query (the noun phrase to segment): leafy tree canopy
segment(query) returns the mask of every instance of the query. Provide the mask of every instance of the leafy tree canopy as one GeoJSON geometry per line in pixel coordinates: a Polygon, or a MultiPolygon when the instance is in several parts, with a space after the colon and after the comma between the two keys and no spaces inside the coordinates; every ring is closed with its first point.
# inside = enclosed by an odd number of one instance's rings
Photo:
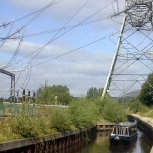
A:
{"type": "Polygon", "coordinates": [[[69,88],[67,86],[57,85],[52,85],[54,86],[50,87],[52,93],[56,94],[57,93],[68,93],[69,95],[69,88]]]}
{"type": "Polygon", "coordinates": [[[139,98],[140,100],[143,104],[148,106],[153,105],[153,74],[149,74],[147,80],[143,83],[140,94],[139,98]]]}
{"type": "Polygon", "coordinates": [[[36,102],[38,103],[45,104],[55,104],[54,96],[51,91],[50,88],[50,86],[49,86],[47,81],[46,80],[45,85],[40,85],[42,86],[38,89],[37,94],[37,98],[36,102]]]}
{"type": "Polygon", "coordinates": [[[103,88],[100,88],[98,89],[94,87],[92,87],[87,91],[87,95],[86,98],[96,98],[102,96],[103,88]]]}
{"type": "Polygon", "coordinates": [[[38,103],[49,104],[57,104],[55,103],[69,104],[69,103],[71,99],[70,93],[69,92],[69,88],[67,86],[57,85],[49,86],[47,81],[46,80],[45,85],[40,85],[42,86],[38,89],[37,94],[37,101],[38,103]]]}
{"type": "Polygon", "coordinates": [[[0,103],[3,103],[3,98],[0,98],[0,103]]]}

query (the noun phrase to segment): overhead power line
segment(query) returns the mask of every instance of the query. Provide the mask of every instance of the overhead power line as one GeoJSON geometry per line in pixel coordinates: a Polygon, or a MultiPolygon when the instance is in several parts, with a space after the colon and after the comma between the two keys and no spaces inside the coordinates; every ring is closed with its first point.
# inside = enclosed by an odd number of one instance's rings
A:
{"type": "MultiPolygon", "coordinates": [[[[112,1],[111,5],[113,5],[114,2],[115,2],[117,3],[117,7],[118,9],[117,13],[114,11],[114,14],[106,17],[95,20],[90,21],[85,23],[83,23],[77,26],[78,27],[91,24],[102,21],[106,19],[109,19],[118,24],[122,24],[118,22],[114,20],[113,21],[113,17],[114,17],[118,16],[116,15],[119,14],[120,14],[126,11],[127,10],[125,10],[121,12],[119,12],[119,8],[118,7],[119,7],[118,5],[118,1],[113,1],[112,1]]],[[[73,24],[75,25],[66,26],[63,28],[64,27],[48,30],[44,31],[30,34],[24,36],[23,38],[35,37],[36,36],[43,35],[56,32],[56,31],[69,29],[74,27],[78,24],[73,24]]],[[[10,38],[9,36],[9,38],[7,37],[6,39],[18,39],[18,37],[14,37],[10,38]]],[[[5,38],[0,38],[0,39],[4,39],[5,38]]],[[[112,8],[114,9],[114,7],[112,8]]]]}
{"type": "Polygon", "coordinates": [[[92,24],[103,21],[103,20],[110,19],[114,22],[118,23],[116,24],[122,24],[116,21],[113,21],[112,16],[113,15],[102,18],[90,21],[86,22],[81,24],[76,27],[76,25],[78,24],[76,24],[72,25],[64,27],[65,28],[60,27],[62,28],[59,28],[48,30],[36,33],[25,35],[23,38],[35,37],[41,35],[50,34],[48,33],[53,33],[62,29],[63,31],[71,28],[78,27],[87,25],[92,24]]]}
{"type": "MultiPolygon", "coordinates": [[[[31,74],[31,70],[32,66],[31,65],[29,69],[28,67],[28,72],[24,82],[21,87],[22,89],[22,87],[25,88],[26,88],[27,85],[28,85],[30,78],[31,74]],[[27,84],[25,85],[25,83],[27,80],[27,84]],[[26,86],[24,87],[23,87],[24,85],[26,86]]],[[[87,0],[75,14],[69,19],[63,27],[63,28],[77,15],[81,10],[89,1],[90,0],[87,0]]],[[[16,50],[8,64],[10,64],[16,57],[18,53],[21,43],[22,40],[20,40],[20,42],[16,50]]],[[[38,13],[40,14],[38,14],[31,19],[26,25],[27,26],[29,24],[35,19],[42,13],[43,13],[46,8],[42,9],[44,10],[40,10],[42,11],[38,13]]],[[[54,36],[51,40],[55,38],[60,32],[62,29],[60,29],[54,36]]],[[[28,62],[28,65],[32,63],[30,62],[28,62]]],[[[23,35],[25,34],[23,34],[21,38],[23,38],[23,35]]],[[[23,70],[22,68],[20,72],[23,70]]],[[[20,78],[21,73],[19,76],[20,78]]]]}
{"type": "MultiPolygon", "coordinates": [[[[31,62],[28,62],[29,65],[30,63],[30,68],[28,68],[28,72],[24,82],[20,88],[24,88],[24,90],[27,86],[30,80],[31,73],[32,67],[32,66],[31,62]],[[26,84],[24,87],[25,82],[26,84]],[[27,80],[27,84],[26,82],[27,80]]],[[[69,19],[63,27],[63,28],[76,16],[81,10],[89,1],[90,0],[87,0],[75,14],[69,19]]],[[[53,39],[61,32],[62,28],[53,36],[52,40],[53,39]]]]}
{"type": "MultiPolygon", "coordinates": [[[[99,19],[93,20],[80,24],[81,25],[75,24],[67,26],[54,29],[43,31],[35,33],[28,34],[23,36],[23,39],[31,37],[35,37],[38,36],[52,33],[56,32],[60,30],[64,31],[68,29],[76,27],[76,28],[82,26],[93,24],[98,22],[102,22],[101,21],[109,19],[118,24],[122,24],[119,22],[114,20],[112,15],[105,17],[99,19]],[[77,25],[79,26],[76,26],[77,25]]],[[[7,38],[10,39],[18,39],[21,37],[10,37],[12,38],[7,38]]],[[[0,39],[4,39],[5,38],[0,38],[0,39]]]]}
{"type": "MultiPolygon", "coordinates": [[[[36,64],[30,67],[33,68],[31,67],[36,67],[37,66],[48,62],[59,58],[71,53],[79,50],[86,47],[98,42],[105,39],[111,37],[109,36],[114,36],[115,34],[119,32],[119,30],[116,31],[112,33],[107,36],[105,36],[101,38],[91,42],[82,46],[70,51],[63,54],[57,56],[53,58],[51,58],[47,60],[36,64]]],[[[26,66],[29,64],[26,64],[26,65],[21,68],[22,69],[12,71],[10,71],[15,73],[16,72],[25,71],[26,69],[30,69],[26,66]]],[[[20,61],[16,61],[16,63],[18,62],[20,61]]]]}
{"type": "Polygon", "coordinates": [[[105,37],[101,38],[97,40],[85,45],[70,51],[55,57],[47,60],[43,62],[41,62],[32,66],[32,67],[36,67],[37,66],[43,64],[52,60],[54,60],[61,57],[76,51],[86,47],[100,41],[107,38],[108,37],[105,37]]]}
{"type": "MultiPolygon", "coordinates": [[[[53,30],[48,30],[36,33],[25,35],[24,38],[35,37],[36,36],[43,35],[56,32],[56,31],[63,30],[63,31],[68,29],[76,27],[76,25],[78,24],[74,24],[72,25],[63,27],[65,28],[60,27],[62,28],[51,29],[53,30]]],[[[77,26],[78,27],[87,25],[99,22],[109,18],[110,17],[106,17],[104,18],[99,19],[95,20],[94,20],[84,23],[81,24],[77,26]]]]}
{"type": "Polygon", "coordinates": [[[26,15],[15,20],[11,21],[7,23],[2,23],[4,24],[0,25],[0,27],[5,27],[13,23],[18,22],[21,20],[22,20],[29,17],[30,16],[31,16],[41,11],[50,7],[51,6],[55,5],[64,1],[66,0],[58,0],[54,2],[53,1],[53,0],[51,1],[53,2],[51,2],[47,5],[46,6],[39,9],[26,15]]]}
{"type": "MultiPolygon", "coordinates": [[[[98,42],[109,37],[114,35],[118,32],[120,31],[118,30],[114,32],[107,36],[105,36],[92,42],[91,42],[80,47],[65,53],[60,55],[53,58],[51,58],[47,60],[34,65],[31,67],[36,67],[37,66],[45,63],[56,59],[64,56],[71,53],[79,50],[86,47],[98,42]]],[[[25,69],[27,69],[26,67],[25,69]]]]}
{"type": "MultiPolygon", "coordinates": [[[[51,42],[55,40],[68,32],[73,29],[82,24],[87,24],[83,22],[85,22],[85,21],[92,17],[99,12],[111,4],[107,4],[107,5],[93,14],[78,24],[77,24],[73,26],[72,27],[72,28],[59,36],[51,41],[51,42]]],[[[43,49],[44,46],[46,46],[45,44],[42,48],[41,46],[40,48],[27,55],[21,59],[17,61],[13,62],[16,63],[23,60],[24,59],[36,52],[40,50],[39,49],[43,49]]],[[[109,18],[115,16],[117,15],[112,15],[105,18],[109,18]]],[[[6,64],[5,66],[2,66],[6,68],[7,66],[6,64]]],[[[30,62],[33,60],[28,61],[30,62]]],[[[88,21],[87,25],[89,23],[88,21]]],[[[49,43],[50,42],[46,43],[49,44],[49,43]]],[[[10,65],[12,64],[7,65],[9,66],[10,65]]],[[[93,22],[92,20],[91,22],[93,22]]],[[[96,20],[95,21],[96,23],[96,20]]]]}
{"type": "Polygon", "coordinates": [[[51,39],[44,45],[38,49],[36,50],[24,57],[21,59],[24,59],[36,52],[39,52],[28,62],[32,62],[32,60],[33,60],[37,57],[40,52],[42,52],[43,49],[52,42],[56,40],[67,33],[75,28],[86,21],[94,16],[106,8],[110,5],[112,5],[110,3],[106,5],[94,13],[84,20],[79,23],[78,24],[67,31],[63,33],[57,37],[53,39],[51,39]]]}

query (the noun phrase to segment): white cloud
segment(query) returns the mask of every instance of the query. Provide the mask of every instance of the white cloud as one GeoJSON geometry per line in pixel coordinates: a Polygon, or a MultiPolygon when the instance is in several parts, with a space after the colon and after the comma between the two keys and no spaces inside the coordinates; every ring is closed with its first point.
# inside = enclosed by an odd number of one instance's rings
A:
{"type": "MultiPolygon", "coordinates": [[[[28,86],[25,88],[33,90],[37,88],[46,81],[47,79],[50,85],[57,84],[67,85],[74,96],[85,94],[90,87],[95,87],[100,88],[104,87],[107,75],[115,49],[115,45],[107,39],[99,42],[66,55],[37,66],[32,68],[32,72],[28,86]]],[[[38,64],[45,61],[61,55],[68,52],[76,49],[98,39],[108,35],[115,30],[120,28],[120,24],[116,24],[110,20],[105,20],[88,26],[84,26],[75,29],[68,33],[62,36],[55,41],[47,45],[43,50],[37,57],[32,60],[32,65],[38,64]]],[[[37,20],[26,27],[26,34],[44,31],[48,29],[55,29],[63,26],[76,12],[87,0],[66,0],[53,6],[49,9],[43,14],[37,18],[37,20]]],[[[48,41],[52,39],[58,31],[54,32],[47,35],[40,37],[34,37],[24,38],[19,52],[16,60],[23,59],[23,66],[21,62],[17,63],[9,67],[7,70],[18,70],[22,67],[36,55],[37,51],[35,54],[31,54],[33,52],[45,45],[48,41]],[[23,58],[30,54],[31,55],[26,58],[23,58]]],[[[15,11],[17,15],[11,14],[8,15],[10,20],[17,18],[23,15],[38,9],[46,5],[51,1],[47,0],[45,1],[39,0],[14,0],[10,1],[6,0],[11,5],[11,9],[15,11]]],[[[111,0],[90,0],[74,19],[67,25],[75,24],[82,21],[91,15],[95,12],[102,8],[107,4],[111,2],[111,0]]],[[[19,43],[18,41],[7,41],[1,49],[0,56],[0,66],[6,64],[12,56],[16,49],[19,43]]],[[[112,15],[114,12],[111,4],[109,7],[105,9],[90,20],[100,19],[107,16],[112,15]]],[[[16,85],[16,88],[19,88],[24,82],[29,71],[27,70],[20,73],[16,73],[16,81],[20,75],[20,78],[16,85]]],[[[0,76],[4,81],[1,82],[0,87],[5,88],[10,88],[10,79],[4,75],[0,75],[0,76]]],[[[23,21],[15,23],[11,33],[26,23],[27,23],[24,19],[23,21]]],[[[1,31],[4,37],[8,32],[10,27],[7,27],[1,31]]],[[[120,0],[119,3],[120,10],[124,10],[124,2],[120,0]]],[[[114,6],[115,12],[117,12],[117,7],[115,3],[114,6]]],[[[118,37],[118,33],[115,36],[115,42],[118,37]]],[[[137,67],[133,67],[133,71],[135,71],[137,67]]],[[[23,84],[26,85],[28,80],[23,84]]],[[[61,32],[67,32],[65,30],[61,32]]],[[[27,19],[30,21],[30,18],[27,19]]],[[[7,9],[7,5],[5,9],[7,9]]],[[[2,13],[4,13],[2,9],[2,13]]],[[[18,36],[21,34],[17,34],[18,36]]]]}
{"type": "MultiPolygon", "coordinates": [[[[79,96],[82,94],[86,94],[86,92],[90,87],[95,86],[99,88],[103,87],[104,85],[106,75],[109,67],[112,54],[109,54],[105,55],[104,51],[100,51],[96,50],[93,52],[91,52],[86,49],[82,49],[80,50],[72,53],[52,61],[43,64],[36,67],[32,68],[32,72],[28,86],[26,87],[27,89],[36,90],[42,84],[47,80],[49,81],[50,85],[57,84],[67,85],[70,89],[71,94],[75,96],[79,96]]],[[[71,48],[73,47],[68,45],[70,44],[66,44],[65,47],[61,46],[50,45],[45,48],[42,53],[40,57],[36,58],[33,63],[35,63],[33,64],[39,63],[53,56],[54,57],[59,55],[65,53],[67,48],[71,48]],[[53,49],[57,51],[55,52],[48,52],[53,49]]],[[[33,50],[42,46],[41,44],[37,44],[29,42],[23,42],[20,54],[20,57],[23,57],[28,54],[33,50]]],[[[16,85],[16,88],[20,88],[22,84],[26,85],[28,80],[26,80],[25,84],[24,82],[28,73],[28,70],[27,70],[20,73],[15,73],[16,75],[16,80],[20,75],[20,78],[16,85]]],[[[3,51],[8,54],[15,50],[16,46],[17,46],[17,42],[11,43],[13,42],[9,42],[4,45],[3,51]]],[[[15,65],[13,65],[6,70],[17,70],[21,68],[21,62],[20,62],[15,65]]],[[[4,80],[5,78],[5,83],[7,86],[6,88],[9,88],[8,83],[9,85],[10,79],[3,76],[4,80]]],[[[30,58],[27,59],[22,61],[26,63],[30,58]]],[[[1,84],[3,89],[5,86],[2,82],[1,84]]]]}
{"type": "MultiPolygon", "coordinates": [[[[87,3],[87,0],[65,0],[61,1],[55,0],[53,2],[57,3],[57,4],[52,6],[45,11],[42,15],[44,14],[47,17],[53,18],[54,20],[59,21],[63,20],[67,21],[69,19],[84,5],[84,7],[81,10],[73,20],[74,21],[82,21],[82,20],[87,18],[99,10],[102,9],[102,11],[101,11],[97,14],[91,19],[97,18],[95,19],[100,19],[108,16],[123,10],[125,5],[124,3],[125,2],[120,0],[119,3],[119,11],[118,8],[117,3],[112,0],[102,0],[104,1],[98,0],[91,0],[87,3]],[[107,6],[106,8],[104,7],[107,6]],[[83,4],[85,4],[86,3],[86,5],[83,4]]],[[[20,10],[24,9],[25,10],[30,13],[31,12],[35,10],[37,10],[44,7],[50,3],[51,2],[53,1],[48,0],[43,1],[41,0],[18,0],[12,0],[11,2],[10,0],[11,5],[20,10]]],[[[111,22],[106,21],[100,26],[104,25],[103,26],[107,23],[110,25],[111,22]]]]}

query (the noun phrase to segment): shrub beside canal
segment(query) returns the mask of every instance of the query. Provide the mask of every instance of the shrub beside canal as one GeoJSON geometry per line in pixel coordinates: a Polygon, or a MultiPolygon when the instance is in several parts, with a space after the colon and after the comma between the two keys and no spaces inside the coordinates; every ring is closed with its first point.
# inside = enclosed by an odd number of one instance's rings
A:
{"type": "Polygon", "coordinates": [[[30,106],[26,103],[23,103],[21,108],[16,112],[12,111],[12,117],[5,118],[1,118],[0,125],[1,123],[0,130],[0,142],[4,141],[21,138],[35,137],[39,136],[43,136],[46,134],[52,134],[58,132],[60,132],[72,129],[73,130],[77,128],[83,127],[87,127],[91,125],[96,124],[99,119],[104,119],[108,121],[115,122],[123,121],[125,118],[125,112],[119,105],[119,104],[112,101],[108,99],[106,103],[106,98],[103,102],[99,99],[91,100],[83,98],[79,98],[81,99],[77,99],[70,102],[69,107],[65,108],[61,107],[46,107],[42,105],[36,105],[34,111],[29,111],[30,106]]]}

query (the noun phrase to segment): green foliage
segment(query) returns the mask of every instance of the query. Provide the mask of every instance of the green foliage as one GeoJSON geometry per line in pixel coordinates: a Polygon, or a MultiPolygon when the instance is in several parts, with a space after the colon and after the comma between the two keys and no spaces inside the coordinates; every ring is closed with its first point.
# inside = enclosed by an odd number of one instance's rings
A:
{"type": "Polygon", "coordinates": [[[54,85],[50,87],[51,91],[53,94],[60,93],[65,93],[69,94],[69,88],[66,86],[58,85],[54,85]]]}
{"type": "Polygon", "coordinates": [[[82,98],[78,98],[70,102],[70,104],[68,108],[63,108],[56,106],[52,107],[48,107],[44,105],[34,105],[34,113],[31,113],[31,105],[30,105],[26,102],[23,103],[20,107],[22,106],[22,109],[18,109],[19,114],[15,114],[16,111],[13,112],[14,117],[8,119],[7,125],[1,122],[1,127],[8,127],[3,130],[2,129],[4,128],[0,128],[0,136],[5,138],[1,139],[0,140],[0,141],[12,139],[17,138],[42,136],[46,134],[50,134],[67,130],[72,129],[83,127],[87,127],[93,124],[96,124],[100,114],[102,118],[103,118],[108,121],[115,122],[119,122],[124,120],[125,118],[125,113],[121,106],[117,103],[113,102],[108,98],[103,99],[101,102],[101,98],[91,99],[82,98]],[[10,136],[6,134],[5,135],[2,133],[10,133],[10,136]]]}
{"type": "Polygon", "coordinates": [[[153,118],[153,112],[152,108],[148,108],[148,111],[142,113],[141,111],[141,114],[143,116],[153,118]]]}
{"type": "Polygon", "coordinates": [[[105,97],[102,101],[101,97],[99,97],[93,100],[94,104],[95,103],[99,110],[99,114],[102,114],[102,112],[104,108],[104,107],[109,99],[110,98],[105,97]]]}
{"type": "Polygon", "coordinates": [[[0,98],[0,103],[3,103],[3,98],[0,98]]]}
{"type": "Polygon", "coordinates": [[[10,122],[11,129],[13,133],[19,134],[23,137],[34,137],[39,136],[45,134],[49,132],[52,133],[52,130],[49,129],[49,124],[48,120],[45,115],[44,112],[47,113],[46,110],[42,112],[43,109],[40,109],[39,112],[42,113],[41,116],[39,114],[34,116],[31,116],[28,111],[30,106],[28,104],[24,103],[22,105],[22,112],[20,114],[16,114],[15,117],[12,118],[10,122]]]}
{"type": "Polygon", "coordinates": [[[74,101],[70,103],[69,108],[73,124],[77,127],[86,127],[92,124],[95,124],[98,116],[99,111],[98,108],[95,103],[87,101],[86,99],[82,98],[79,99],[74,101]]]}
{"type": "Polygon", "coordinates": [[[142,87],[139,98],[141,102],[145,105],[149,106],[153,105],[153,74],[149,74],[147,80],[146,81],[142,86],[142,87]]]}
{"type": "Polygon", "coordinates": [[[69,92],[69,88],[67,86],[57,85],[52,85],[54,86],[50,87],[50,89],[52,93],[54,96],[54,97],[57,96],[57,102],[60,103],[65,104],[69,104],[69,103],[71,99],[70,93],[69,92]]]}
{"type": "Polygon", "coordinates": [[[142,112],[146,112],[148,109],[146,106],[141,103],[138,99],[135,99],[133,100],[128,104],[131,112],[134,113],[142,112]]]}
{"type": "Polygon", "coordinates": [[[58,131],[62,131],[69,130],[70,128],[71,123],[72,125],[71,121],[71,117],[68,110],[67,109],[59,108],[52,108],[51,110],[51,114],[50,119],[52,128],[57,130],[58,131]]]}
{"type": "Polygon", "coordinates": [[[53,95],[50,89],[50,85],[49,87],[47,80],[45,83],[45,85],[40,85],[42,86],[38,89],[36,103],[43,104],[55,104],[55,100],[53,95]]]}
{"type": "MultiPolygon", "coordinates": [[[[114,102],[110,99],[108,100],[107,98],[107,101],[103,108],[102,113],[103,118],[108,121],[113,122],[121,122],[126,120],[126,115],[125,110],[121,107],[122,106],[117,103],[118,102],[114,102]]],[[[103,100],[106,101],[106,99],[103,100]]]]}
{"type": "Polygon", "coordinates": [[[86,98],[96,98],[101,96],[102,95],[103,87],[101,90],[100,88],[98,89],[94,87],[95,88],[91,87],[87,92],[87,94],[86,98]]]}
{"type": "Polygon", "coordinates": [[[12,132],[10,127],[11,127],[10,123],[10,119],[4,118],[2,119],[1,117],[0,124],[0,142],[4,142],[8,140],[18,139],[21,138],[21,135],[16,134],[12,132]]]}
{"type": "Polygon", "coordinates": [[[57,104],[55,103],[69,104],[69,103],[71,99],[70,93],[69,92],[69,88],[68,90],[67,86],[57,85],[49,86],[47,81],[46,80],[45,85],[40,85],[42,86],[38,89],[36,102],[42,104],[57,104]]]}
{"type": "Polygon", "coordinates": [[[57,97],[57,102],[61,104],[62,102],[63,106],[65,103],[66,105],[69,104],[70,100],[71,102],[71,97],[69,93],[57,93],[55,94],[57,97]]]}

